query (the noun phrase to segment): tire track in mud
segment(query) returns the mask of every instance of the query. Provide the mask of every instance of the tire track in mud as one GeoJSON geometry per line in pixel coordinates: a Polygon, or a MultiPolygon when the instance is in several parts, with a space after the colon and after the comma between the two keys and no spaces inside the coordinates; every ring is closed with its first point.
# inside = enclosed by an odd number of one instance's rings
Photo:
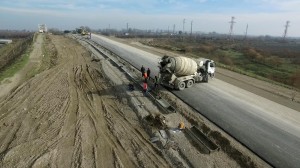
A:
{"type": "Polygon", "coordinates": [[[119,113],[113,112],[116,110],[111,110],[116,106],[112,105],[108,105],[110,106],[106,108],[108,112],[106,113],[110,114],[106,119],[108,120],[109,128],[113,135],[117,137],[119,142],[125,150],[130,151],[131,151],[137,160],[139,167],[145,167],[144,163],[148,163],[150,165],[154,165],[157,167],[167,167],[166,161],[156,156],[161,154],[157,152],[153,149],[154,147],[142,136],[138,133],[137,133],[135,129],[131,128],[131,124],[127,121],[123,119],[123,115],[122,117],[119,113]],[[117,122],[113,121],[115,120],[119,121],[117,122]],[[129,135],[131,136],[126,136],[129,135]]]}
{"type": "MultiPolygon", "coordinates": [[[[79,108],[82,107],[82,109],[88,109],[85,111],[92,111],[90,105],[91,105],[90,101],[92,100],[90,99],[88,99],[86,92],[85,93],[84,88],[89,88],[86,81],[84,72],[85,72],[82,67],[83,67],[81,64],[78,71],[78,68],[75,68],[75,78],[74,80],[77,88],[80,88],[76,90],[78,100],[81,105],[79,108]],[[81,102],[83,103],[80,103],[81,102]]],[[[106,153],[111,152],[112,152],[112,148],[108,148],[107,152],[100,151],[99,153],[104,153],[102,161],[109,160],[113,160],[111,159],[107,159],[106,153]]],[[[97,153],[99,152],[95,152],[95,147],[94,145],[92,152],[94,155],[96,154],[94,157],[95,159],[97,156],[97,153]]],[[[101,164],[103,165],[102,168],[110,164],[101,164]]],[[[105,144],[101,146],[103,147],[101,148],[107,148],[104,146],[108,146],[105,144]]],[[[95,127],[95,121],[92,119],[94,127],[95,127]]],[[[106,133],[101,136],[105,137],[107,133],[106,133]]],[[[91,116],[88,118],[93,118],[93,115],[89,115],[91,116]]],[[[85,136],[82,136],[82,140],[83,140],[85,136]]],[[[79,133],[86,132],[88,131],[83,131],[79,133]]],[[[94,139],[90,137],[88,137],[91,139],[94,139]]],[[[108,142],[110,141],[112,140],[108,140],[108,142]]],[[[80,148],[79,146],[76,148],[80,148]]],[[[95,134],[98,136],[100,135],[95,134]]],[[[76,140],[78,139],[77,137],[76,140]]],[[[97,144],[96,147],[98,146],[97,144]]],[[[87,123],[86,121],[85,123],[87,123]]],[[[74,162],[73,160],[72,162],[74,162]]],[[[104,161],[103,163],[105,163],[104,161]]],[[[76,154],[75,155],[76,157],[76,154]]]]}
{"type": "Polygon", "coordinates": [[[13,112],[17,110],[22,104],[26,110],[27,110],[31,109],[34,104],[40,104],[40,102],[35,100],[41,100],[47,93],[43,95],[37,94],[39,92],[49,92],[52,90],[43,88],[39,87],[43,85],[47,88],[54,84],[53,83],[54,79],[58,77],[58,75],[53,75],[53,77],[49,79],[48,78],[49,75],[45,75],[44,79],[48,79],[49,80],[44,81],[39,78],[34,78],[27,83],[22,85],[17,89],[6,99],[0,103],[1,107],[1,111],[6,111],[6,113],[2,113],[0,117],[0,119],[4,117],[10,113],[8,112],[13,112]],[[31,85],[36,83],[40,83],[39,85],[34,88],[33,89],[31,85]],[[34,103],[31,102],[36,102],[34,103]]]}
{"type": "MultiPolygon", "coordinates": [[[[42,149],[46,147],[44,141],[48,139],[50,140],[57,135],[56,128],[53,128],[61,118],[56,112],[58,110],[63,106],[64,101],[60,102],[61,101],[55,99],[49,98],[50,97],[60,97],[57,93],[46,92],[49,97],[40,97],[42,98],[35,99],[33,94],[29,93],[36,93],[31,89],[26,89],[28,90],[24,93],[28,96],[24,97],[20,96],[16,93],[15,97],[17,97],[19,105],[15,109],[11,109],[7,110],[13,115],[6,115],[5,120],[16,124],[20,124],[21,126],[17,133],[15,139],[14,137],[13,143],[9,144],[10,151],[5,157],[4,163],[10,163],[11,158],[19,159],[24,161],[19,163],[19,165],[30,165],[45,151],[42,149]],[[25,155],[29,152],[23,149],[29,148],[31,153],[34,157],[25,155]],[[39,121],[46,120],[43,118],[47,118],[47,121],[44,123],[39,123],[39,121]],[[10,153],[18,153],[13,156],[12,157],[10,153]],[[49,102],[53,106],[48,106],[49,102]],[[43,103],[46,106],[42,107],[43,103]]],[[[50,84],[55,85],[52,81],[48,81],[50,84]]],[[[9,102],[8,100],[7,105],[14,104],[9,102]]],[[[3,128],[1,128],[1,135],[3,135],[2,132],[3,128]]],[[[14,97],[11,101],[15,101],[14,97]]],[[[53,89],[50,86],[49,90],[53,89]]],[[[2,118],[0,122],[4,121],[2,118]]],[[[63,97],[65,95],[59,95],[63,97]]],[[[11,164],[12,167],[15,164],[11,164]]],[[[29,82],[33,83],[32,81],[29,82]]]]}
{"type": "MultiPolygon", "coordinates": [[[[102,98],[102,107],[105,114],[106,120],[106,121],[112,125],[117,123],[107,119],[108,118],[112,118],[112,114],[116,113],[118,114],[121,116],[116,115],[114,116],[118,116],[118,121],[122,121],[122,120],[126,121],[126,118],[120,114],[121,109],[120,111],[118,104],[113,104],[116,106],[112,106],[110,105],[110,110],[108,110],[107,104],[110,104],[108,103],[106,101],[105,102],[106,98],[102,98]],[[115,108],[112,108],[113,107],[115,108]]],[[[140,138],[140,134],[137,134],[133,132],[136,129],[131,129],[131,131],[124,134],[130,133],[134,133],[129,135],[135,135],[132,137],[138,137],[139,141],[138,142],[134,141],[135,143],[136,144],[140,144],[135,146],[137,146],[144,145],[142,146],[147,146],[147,148],[151,149],[151,145],[147,144],[147,142],[149,143],[144,137],[140,138]]],[[[94,83],[94,87],[96,87],[95,81],[92,80],[96,78],[92,78],[91,76],[95,76],[96,75],[91,75],[90,69],[87,65],[87,71],[90,77],[91,77],[90,80],[94,83]]],[[[131,127],[131,126],[128,122],[126,126],[122,125],[122,130],[125,130],[131,127]]],[[[154,164],[156,164],[157,162],[157,156],[156,158],[154,157],[155,162],[151,157],[151,155],[147,155],[150,160],[152,160],[154,164]]],[[[125,147],[121,142],[120,144],[120,139],[118,136],[117,139],[122,148],[125,149],[125,147]]],[[[148,150],[151,152],[149,153],[153,153],[157,154],[152,150],[148,150]]],[[[159,162],[157,163],[161,165],[165,165],[160,163],[162,163],[163,162],[159,162]]],[[[149,151],[144,152],[147,154],[148,152],[149,151]]],[[[139,167],[141,166],[143,165],[139,165],[139,167]]],[[[113,132],[112,132],[113,134],[115,133],[113,132]]],[[[99,85],[98,86],[102,86],[100,85],[99,85]]],[[[103,89],[102,87],[101,89],[103,89]]],[[[155,156],[154,154],[153,156],[155,156]]]]}
{"type": "MultiPolygon", "coordinates": [[[[101,113],[100,109],[104,110],[105,113],[105,111],[103,107],[105,107],[105,103],[103,103],[102,98],[97,96],[97,93],[92,95],[96,97],[90,99],[88,98],[90,94],[88,90],[85,90],[83,96],[87,98],[83,100],[86,100],[85,105],[90,108],[91,103],[90,100],[92,100],[96,99],[95,103],[97,102],[102,102],[97,105],[95,104],[95,106],[99,106],[99,110],[91,110],[91,109],[88,111],[89,115],[90,121],[92,124],[93,128],[95,128],[95,134],[93,135],[96,135],[95,139],[97,139],[100,137],[102,138],[101,143],[102,147],[101,148],[105,149],[106,152],[100,151],[95,153],[101,153],[101,158],[99,158],[103,161],[100,163],[104,163],[108,161],[105,161],[105,153],[110,153],[114,150],[114,156],[113,154],[109,157],[113,157],[109,160],[113,160],[119,157],[116,157],[117,153],[121,153],[117,150],[115,149],[119,148],[113,137],[111,137],[107,131],[104,131],[105,129],[98,130],[97,127],[99,127],[97,123],[103,123],[101,127],[107,128],[106,127],[106,122],[103,118],[103,113],[99,115],[98,115],[97,111],[101,113]],[[109,144],[110,148],[105,147],[105,143],[109,144]],[[98,98],[101,101],[97,101],[98,98]],[[98,120],[101,119],[100,121],[98,120]]],[[[97,87],[91,77],[89,67],[87,64],[84,68],[85,77],[84,84],[87,84],[87,80],[90,86],[83,87],[86,88],[95,88],[97,87]]],[[[99,87],[102,91],[105,87],[102,85],[98,85],[98,91],[99,87]]],[[[126,156],[126,153],[122,152],[122,155],[126,156]]],[[[118,161],[115,160],[114,163],[120,162],[120,160],[118,161]]],[[[118,165],[123,165],[123,163],[119,163],[118,165]]],[[[108,165],[106,164],[102,164],[102,166],[108,165]]],[[[98,93],[98,92],[99,91],[95,92],[98,93]]]]}

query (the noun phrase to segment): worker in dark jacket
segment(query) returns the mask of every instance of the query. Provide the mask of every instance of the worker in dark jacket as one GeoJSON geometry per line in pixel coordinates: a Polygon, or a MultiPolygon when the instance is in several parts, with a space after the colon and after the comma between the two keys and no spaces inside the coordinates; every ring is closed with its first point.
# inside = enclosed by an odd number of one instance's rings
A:
{"type": "Polygon", "coordinates": [[[157,89],[158,85],[158,78],[159,77],[155,76],[154,81],[154,89],[157,89]]]}
{"type": "Polygon", "coordinates": [[[144,77],[145,69],[143,65],[142,65],[141,69],[142,77],[144,77]]]}
{"type": "Polygon", "coordinates": [[[147,77],[150,78],[150,74],[151,72],[149,68],[147,70],[147,77]]]}

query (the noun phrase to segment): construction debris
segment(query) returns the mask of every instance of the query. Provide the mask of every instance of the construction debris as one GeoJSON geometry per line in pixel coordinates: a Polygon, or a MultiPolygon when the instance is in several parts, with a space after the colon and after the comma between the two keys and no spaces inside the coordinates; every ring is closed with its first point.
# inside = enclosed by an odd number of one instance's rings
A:
{"type": "Polygon", "coordinates": [[[165,129],[167,128],[166,121],[164,116],[160,114],[156,114],[158,115],[153,116],[155,115],[149,115],[145,117],[145,119],[149,124],[150,126],[160,129],[165,129]]]}

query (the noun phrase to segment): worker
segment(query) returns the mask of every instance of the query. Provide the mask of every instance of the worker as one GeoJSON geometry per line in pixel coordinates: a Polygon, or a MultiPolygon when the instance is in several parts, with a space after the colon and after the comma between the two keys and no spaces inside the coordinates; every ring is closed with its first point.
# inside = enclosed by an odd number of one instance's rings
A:
{"type": "Polygon", "coordinates": [[[149,68],[147,70],[147,77],[150,78],[150,74],[151,72],[149,68]]]}
{"type": "Polygon", "coordinates": [[[156,90],[158,86],[158,78],[159,77],[155,76],[154,81],[154,89],[156,90]]]}
{"type": "Polygon", "coordinates": [[[147,83],[148,83],[148,78],[147,77],[143,79],[145,80],[142,82],[147,83]]]}
{"type": "Polygon", "coordinates": [[[185,126],[183,122],[180,122],[178,127],[180,130],[185,129],[185,126]]]}
{"type": "Polygon", "coordinates": [[[143,92],[146,94],[148,90],[148,87],[147,80],[144,80],[143,85],[143,92]]]}
{"type": "Polygon", "coordinates": [[[128,89],[131,91],[135,90],[134,89],[134,85],[131,83],[128,84],[128,89]]]}
{"type": "Polygon", "coordinates": [[[144,72],[143,77],[145,79],[149,78],[148,77],[147,72],[144,72]]]}
{"type": "Polygon", "coordinates": [[[142,65],[141,69],[142,77],[144,77],[145,69],[143,65],[142,65]]]}

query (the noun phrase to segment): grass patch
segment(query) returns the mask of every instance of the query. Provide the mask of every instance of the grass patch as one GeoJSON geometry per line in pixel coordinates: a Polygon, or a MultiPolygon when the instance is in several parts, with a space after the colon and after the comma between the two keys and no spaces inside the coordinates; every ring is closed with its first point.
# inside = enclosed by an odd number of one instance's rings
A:
{"type": "Polygon", "coordinates": [[[43,39],[42,46],[42,56],[40,65],[32,68],[26,75],[26,79],[29,79],[40,73],[57,65],[57,59],[58,59],[57,55],[57,51],[50,37],[50,35],[46,34],[40,34],[40,37],[41,35],[43,39]]]}
{"type": "Polygon", "coordinates": [[[10,65],[12,66],[9,66],[4,70],[0,72],[0,81],[4,80],[6,78],[11,77],[20,70],[28,63],[29,59],[30,51],[32,50],[30,46],[30,50],[29,48],[20,58],[16,59],[16,61],[12,64],[10,65]]]}
{"type": "Polygon", "coordinates": [[[45,69],[51,68],[57,65],[58,61],[58,54],[57,50],[54,45],[50,36],[51,35],[47,35],[45,36],[44,37],[44,42],[42,47],[43,55],[44,55],[42,61],[43,64],[45,69]]]}
{"type": "Polygon", "coordinates": [[[168,50],[173,51],[188,57],[197,58],[201,57],[211,59],[217,63],[217,67],[221,67],[246,75],[291,89],[300,89],[300,60],[298,57],[300,50],[296,50],[295,47],[300,45],[289,43],[284,44],[276,42],[268,43],[260,41],[259,39],[250,44],[250,43],[246,45],[242,42],[237,41],[235,44],[229,43],[223,39],[219,39],[212,40],[201,38],[196,41],[188,38],[184,39],[175,38],[173,39],[168,39],[158,38],[150,41],[142,42],[143,44],[168,50]],[[184,49],[184,53],[178,51],[177,48],[184,49]]]}

